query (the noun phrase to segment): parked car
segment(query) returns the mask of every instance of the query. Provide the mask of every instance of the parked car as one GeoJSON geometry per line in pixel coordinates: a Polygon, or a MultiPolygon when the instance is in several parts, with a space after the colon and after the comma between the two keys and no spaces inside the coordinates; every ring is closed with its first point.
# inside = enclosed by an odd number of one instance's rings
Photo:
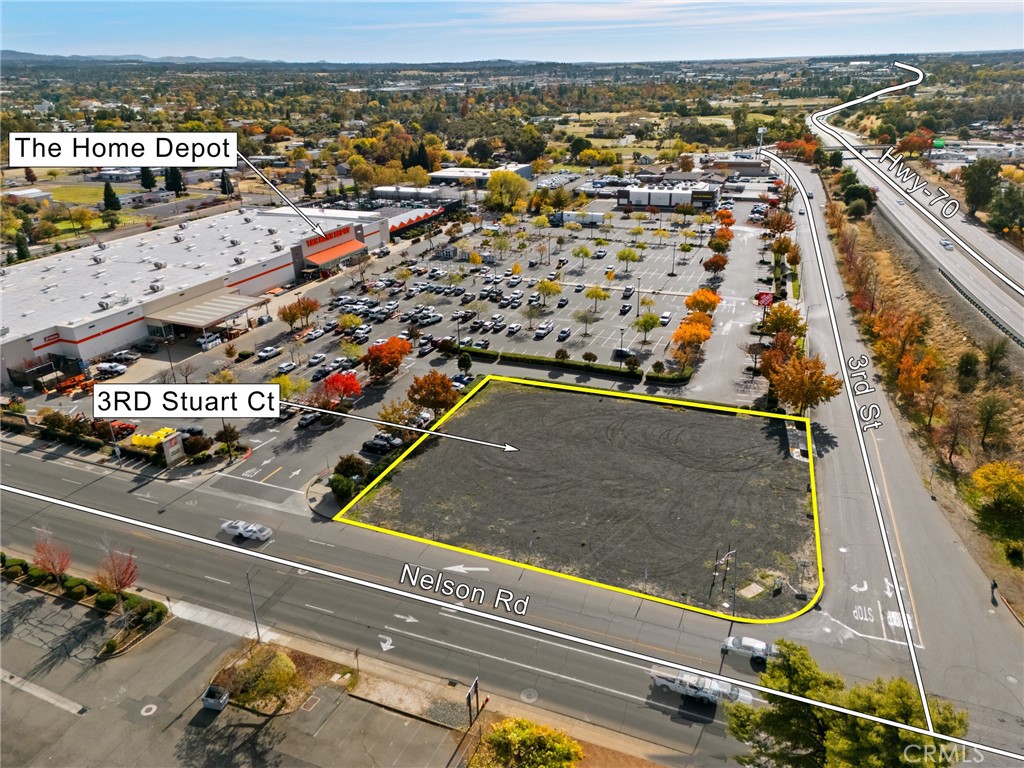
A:
{"type": "Polygon", "coordinates": [[[557,341],[565,341],[569,339],[571,335],[571,329],[567,327],[561,329],[558,334],[557,341]]]}
{"type": "Polygon", "coordinates": [[[133,348],[142,353],[156,353],[159,349],[159,344],[154,339],[146,339],[133,345],[133,348]]]}
{"type": "Polygon", "coordinates": [[[128,371],[126,366],[119,363],[111,362],[98,363],[94,368],[94,372],[101,378],[107,378],[122,375],[128,371]]]}
{"type": "Polygon", "coordinates": [[[667,326],[671,320],[673,314],[669,311],[664,311],[659,318],[661,326],[667,326]]]}
{"type": "Polygon", "coordinates": [[[244,538],[253,540],[266,541],[270,539],[273,534],[273,530],[269,527],[240,520],[229,520],[222,524],[220,530],[224,533],[236,538],[244,538]]]}
{"type": "Polygon", "coordinates": [[[328,367],[324,366],[325,367],[321,367],[314,371],[310,378],[310,382],[317,382],[322,380],[329,376],[331,372],[328,367]]]}
{"type": "Polygon", "coordinates": [[[305,340],[307,342],[314,341],[322,337],[325,333],[324,329],[320,328],[316,328],[311,331],[306,335],[305,340]]]}
{"type": "Polygon", "coordinates": [[[126,365],[130,365],[141,359],[141,354],[127,350],[123,350],[112,353],[111,357],[112,361],[126,365]]]}
{"type": "Polygon", "coordinates": [[[621,315],[626,315],[630,313],[633,308],[632,304],[628,303],[621,303],[619,313],[621,315]]]}
{"type": "Polygon", "coordinates": [[[766,662],[768,658],[778,656],[778,650],[776,644],[769,644],[755,638],[740,636],[727,636],[722,644],[721,651],[723,655],[730,653],[749,658],[756,662],[766,662]]]}
{"type": "Polygon", "coordinates": [[[507,333],[510,337],[516,334],[522,329],[522,325],[518,323],[514,323],[509,325],[507,329],[507,333]]]}
{"type": "Polygon", "coordinates": [[[282,353],[282,348],[277,346],[268,346],[261,349],[256,356],[259,361],[266,361],[282,353]]]}
{"type": "Polygon", "coordinates": [[[222,343],[220,335],[209,333],[197,336],[196,344],[205,350],[209,349],[222,343]]]}
{"type": "Polygon", "coordinates": [[[569,301],[570,300],[566,297],[563,296],[558,299],[557,306],[559,308],[563,308],[568,305],[569,301]]]}
{"type": "Polygon", "coordinates": [[[314,367],[318,366],[324,362],[326,358],[326,354],[322,353],[318,353],[310,356],[308,363],[308,367],[314,367]]]}
{"type": "Polygon", "coordinates": [[[393,451],[393,446],[387,441],[379,439],[375,437],[363,443],[361,449],[364,452],[380,455],[384,455],[393,451]]]}
{"type": "Polygon", "coordinates": [[[294,370],[297,366],[294,362],[290,361],[280,363],[277,367],[277,372],[280,374],[286,374],[294,370]]]}

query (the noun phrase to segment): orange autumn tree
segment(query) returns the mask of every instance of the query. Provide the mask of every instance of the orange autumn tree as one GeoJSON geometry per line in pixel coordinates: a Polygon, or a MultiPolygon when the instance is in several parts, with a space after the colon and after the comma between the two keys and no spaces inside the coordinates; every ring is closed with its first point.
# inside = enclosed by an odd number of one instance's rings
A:
{"type": "Polygon", "coordinates": [[[72,557],[70,549],[56,540],[48,533],[38,532],[32,561],[34,566],[43,570],[50,576],[52,580],[59,584],[71,562],[72,557]]]}
{"type": "Polygon", "coordinates": [[[375,379],[381,379],[398,368],[405,356],[409,354],[412,348],[409,341],[393,336],[382,343],[371,346],[363,357],[362,361],[368,373],[375,379]]]}
{"type": "Polygon", "coordinates": [[[414,377],[413,381],[407,392],[407,397],[410,402],[421,408],[428,408],[434,412],[435,416],[439,416],[454,406],[459,400],[461,396],[459,392],[454,389],[452,380],[446,375],[435,369],[430,371],[422,376],[414,377]]]}
{"type": "Polygon", "coordinates": [[[685,305],[688,310],[709,313],[713,313],[722,299],[715,291],[705,288],[701,288],[686,298],[685,305]]]}
{"type": "Polygon", "coordinates": [[[795,354],[775,370],[770,381],[779,401],[796,409],[798,415],[803,415],[805,411],[835,397],[841,391],[842,381],[838,376],[826,373],[824,361],[817,357],[802,357],[795,354]]]}

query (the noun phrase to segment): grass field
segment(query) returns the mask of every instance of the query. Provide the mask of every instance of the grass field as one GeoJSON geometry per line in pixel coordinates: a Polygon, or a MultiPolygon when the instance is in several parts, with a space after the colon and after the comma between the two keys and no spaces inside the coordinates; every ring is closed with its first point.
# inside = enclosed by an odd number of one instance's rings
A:
{"type": "Polygon", "coordinates": [[[728,413],[520,383],[490,381],[442,425],[445,432],[518,447],[516,454],[477,448],[458,441],[430,438],[389,472],[385,480],[346,514],[360,522],[715,613],[735,613],[738,617],[767,620],[790,616],[806,606],[793,593],[814,594],[817,587],[815,525],[809,502],[809,466],[791,458],[783,419],[728,413]],[[736,551],[727,575],[714,564],[728,551],[736,551]],[[772,590],[777,576],[787,585],[776,595],[772,590]]]}
{"type": "MultiPolygon", "coordinates": [[[[71,185],[54,187],[47,190],[52,193],[55,201],[73,205],[95,205],[103,200],[104,184],[96,185],[71,185]]],[[[116,194],[123,194],[138,191],[131,188],[113,187],[116,194]]]]}

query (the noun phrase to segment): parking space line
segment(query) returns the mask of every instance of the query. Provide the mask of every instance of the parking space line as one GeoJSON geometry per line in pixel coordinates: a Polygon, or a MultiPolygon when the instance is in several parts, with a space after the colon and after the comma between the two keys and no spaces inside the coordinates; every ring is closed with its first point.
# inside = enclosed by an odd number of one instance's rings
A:
{"type": "Polygon", "coordinates": [[[3,681],[15,688],[77,716],[83,715],[88,711],[86,707],[60,695],[4,670],[0,669],[3,681]]]}

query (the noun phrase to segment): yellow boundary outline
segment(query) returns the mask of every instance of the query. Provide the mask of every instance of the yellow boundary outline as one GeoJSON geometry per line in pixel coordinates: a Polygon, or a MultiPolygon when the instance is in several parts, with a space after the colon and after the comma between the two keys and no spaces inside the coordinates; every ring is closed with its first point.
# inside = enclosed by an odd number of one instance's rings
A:
{"type": "Polygon", "coordinates": [[[383,472],[338,512],[334,521],[490,561],[512,566],[633,597],[740,623],[753,624],[776,624],[794,619],[811,610],[821,597],[824,587],[820,533],[810,420],[806,417],[775,414],[748,409],[661,397],[498,375],[489,373],[480,381],[446,414],[431,428],[436,431],[489,383],[494,381],[594,395],[605,396],[729,413],[777,419],[803,424],[807,441],[818,585],[817,591],[802,609],[782,617],[770,619],[760,619],[739,617],[579,577],[469,549],[452,545],[346,518],[345,514],[374,489],[419,446],[433,435],[423,434],[411,445],[383,472]]]}

